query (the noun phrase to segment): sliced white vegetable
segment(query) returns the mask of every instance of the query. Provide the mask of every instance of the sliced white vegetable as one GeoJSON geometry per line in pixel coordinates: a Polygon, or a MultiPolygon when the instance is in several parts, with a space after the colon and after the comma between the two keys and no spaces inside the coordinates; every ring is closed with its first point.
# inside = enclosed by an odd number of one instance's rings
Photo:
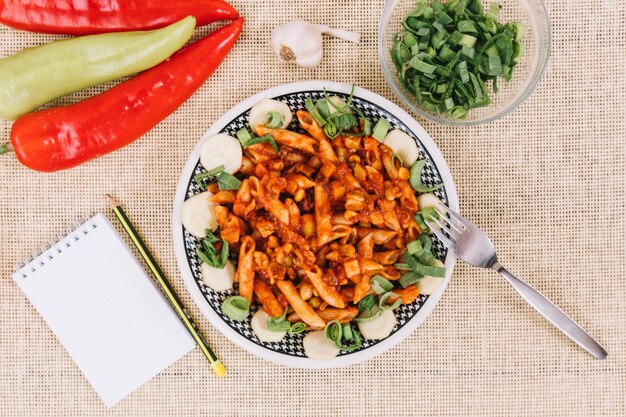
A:
{"type": "Polygon", "coordinates": [[[201,154],[200,161],[204,168],[208,171],[223,165],[226,172],[232,174],[238,171],[242,164],[242,158],[243,154],[241,144],[237,139],[225,134],[218,134],[208,138],[203,144],[201,148],[201,154]]]}
{"type": "Polygon", "coordinates": [[[369,339],[383,339],[389,336],[396,324],[396,317],[392,310],[384,310],[377,319],[367,322],[359,322],[358,324],[359,330],[364,338],[369,339]]]}
{"type": "MultiPolygon", "coordinates": [[[[418,289],[420,294],[429,295],[433,293],[443,282],[444,278],[440,278],[429,276],[423,276],[418,282],[418,289]]],[[[444,263],[439,260],[435,260],[432,266],[437,267],[444,267],[444,263]]]]}
{"type": "Polygon", "coordinates": [[[332,104],[328,104],[329,112],[331,115],[339,111],[337,108],[343,108],[347,104],[341,97],[337,96],[329,96],[328,99],[332,104]],[[335,106],[337,107],[336,109],[335,106]]]}
{"type": "Polygon", "coordinates": [[[409,168],[416,162],[419,156],[419,149],[414,139],[400,129],[394,129],[387,134],[382,143],[387,146],[395,153],[399,155],[403,162],[403,166],[409,168]]]}
{"type": "Polygon", "coordinates": [[[182,224],[189,233],[197,237],[202,238],[206,236],[206,229],[214,230],[218,227],[216,218],[214,212],[214,208],[215,204],[209,201],[213,194],[207,191],[192,196],[183,203],[181,212],[182,216],[182,224]]]}
{"type": "Polygon", "coordinates": [[[269,120],[268,114],[271,112],[276,112],[280,114],[285,118],[280,128],[286,128],[292,122],[292,113],[288,105],[279,101],[271,99],[263,99],[251,108],[249,119],[250,126],[253,130],[259,125],[265,125],[269,120]]]}
{"type": "Polygon", "coordinates": [[[203,261],[200,268],[203,280],[207,286],[216,291],[223,291],[232,289],[233,285],[235,272],[236,270],[233,264],[229,261],[227,261],[224,268],[220,269],[211,266],[203,261]]]}
{"type": "Polygon", "coordinates": [[[329,360],[335,357],[339,354],[339,350],[329,341],[325,338],[324,331],[311,331],[304,337],[303,342],[304,351],[306,356],[312,359],[321,360],[329,360]]]}
{"type": "Polygon", "coordinates": [[[269,331],[267,323],[270,317],[261,307],[254,315],[251,320],[251,326],[254,332],[257,336],[260,341],[265,342],[280,342],[287,332],[279,332],[269,331]]]}

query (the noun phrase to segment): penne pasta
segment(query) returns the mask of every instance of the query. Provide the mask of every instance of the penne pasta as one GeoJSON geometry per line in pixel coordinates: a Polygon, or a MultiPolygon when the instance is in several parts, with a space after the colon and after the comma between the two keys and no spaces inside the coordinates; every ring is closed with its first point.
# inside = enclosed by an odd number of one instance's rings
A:
{"type": "Polygon", "coordinates": [[[309,280],[318,292],[320,297],[330,305],[340,308],[345,307],[345,303],[340,293],[330,284],[323,278],[323,270],[315,264],[309,268],[305,269],[305,273],[309,280]]]}
{"type": "Polygon", "coordinates": [[[322,328],[325,326],[325,322],[321,318],[313,309],[310,305],[301,298],[299,292],[291,281],[277,281],[276,284],[291,306],[301,319],[310,326],[316,328],[322,328]]]}
{"type": "Polygon", "coordinates": [[[254,258],[253,258],[256,245],[254,239],[249,236],[245,236],[242,240],[241,246],[239,252],[239,260],[236,275],[239,285],[239,293],[250,302],[252,302],[252,298],[254,285],[254,258]]]}
{"type": "Polygon", "coordinates": [[[311,115],[308,111],[302,110],[297,110],[296,115],[301,127],[311,135],[311,136],[319,141],[327,141],[327,137],[323,130],[311,115]]]}
{"type": "Polygon", "coordinates": [[[318,148],[318,142],[314,139],[308,136],[284,129],[276,129],[268,128],[262,125],[257,125],[255,129],[256,134],[260,136],[267,134],[271,135],[275,141],[282,145],[298,149],[308,154],[316,154],[316,148],[318,148]]]}
{"type": "MultiPolygon", "coordinates": [[[[337,320],[341,323],[347,323],[353,320],[357,316],[359,312],[357,308],[353,307],[347,307],[342,309],[332,308],[325,308],[324,310],[320,310],[316,311],[317,315],[325,322],[328,322],[332,320],[337,320]]],[[[290,322],[294,322],[303,321],[302,317],[296,312],[295,312],[286,317],[290,322]]]]}
{"type": "Polygon", "coordinates": [[[274,295],[269,285],[260,279],[256,279],[254,285],[254,293],[257,297],[262,305],[265,312],[269,315],[275,317],[280,317],[284,311],[284,307],[279,303],[277,299],[274,295]]]}

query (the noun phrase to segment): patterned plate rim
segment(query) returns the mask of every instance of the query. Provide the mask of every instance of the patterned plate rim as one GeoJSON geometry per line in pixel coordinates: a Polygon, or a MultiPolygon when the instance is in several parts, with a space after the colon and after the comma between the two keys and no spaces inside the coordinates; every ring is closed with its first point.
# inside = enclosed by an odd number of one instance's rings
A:
{"type": "MultiPolygon", "coordinates": [[[[175,195],[172,222],[172,232],[177,263],[186,287],[195,303],[210,323],[235,344],[252,354],[266,360],[291,367],[306,368],[336,368],[361,362],[375,357],[387,351],[409,336],[430,314],[442,296],[449,281],[457,258],[449,250],[444,263],[448,271],[443,283],[434,293],[429,296],[413,317],[387,338],[365,349],[346,355],[339,356],[329,361],[320,361],[278,352],[261,346],[245,337],[229,326],[211,307],[205,298],[193,276],[186,254],[181,216],[181,208],[186,196],[190,179],[199,160],[201,144],[210,136],[219,133],[238,116],[249,109],[261,99],[300,93],[326,90],[349,95],[352,85],[316,80],[282,85],[265,90],[242,101],[230,109],[205,132],[192,151],[183,169],[175,195]]],[[[458,210],[458,198],[451,173],[442,155],[433,140],[418,122],[398,106],[386,99],[368,90],[356,86],[354,96],[391,114],[407,127],[419,141],[430,157],[442,179],[450,208],[458,210]]]]}

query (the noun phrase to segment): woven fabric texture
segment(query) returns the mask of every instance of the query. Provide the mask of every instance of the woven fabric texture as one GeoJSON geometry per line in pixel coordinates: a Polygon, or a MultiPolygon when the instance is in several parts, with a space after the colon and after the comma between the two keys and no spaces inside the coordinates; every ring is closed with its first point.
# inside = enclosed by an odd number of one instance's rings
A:
{"type": "MultiPolygon", "coordinates": [[[[551,59],[543,79],[531,97],[513,113],[496,122],[477,127],[446,127],[418,118],[437,143],[451,168],[458,190],[462,212],[492,236],[503,263],[549,297],[604,345],[610,354],[605,361],[596,361],[543,320],[497,274],[459,263],[442,300],[424,324],[406,340],[382,356],[359,365],[333,370],[298,370],[267,363],[238,348],[208,324],[187,295],[175,261],[170,226],[174,192],[183,165],[199,137],[223,112],[253,93],[283,83],[312,79],[352,82],[396,101],[381,72],[376,47],[378,18],[383,7],[383,0],[335,1],[232,0],[247,21],[242,38],[220,68],[189,101],[139,141],[123,149],[69,171],[47,174],[30,171],[9,154],[0,157],[0,274],[0,415],[13,417],[50,416],[488,416],[626,416],[626,72],[626,4],[620,0],[548,0],[553,35],[551,59]],[[71,359],[11,279],[14,265],[85,213],[107,212],[104,193],[117,195],[230,373],[226,379],[216,379],[197,348],[110,410],[105,408],[71,359]],[[362,42],[357,45],[326,38],[323,63],[313,71],[278,63],[268,45],[271,28],[296,17],[362,33],[362,42]]],[[[5,57],[21,49],[60,38],[1,27],[0,56],[5,57]]],[[[67,104],[102,90],[112,84],[78,93],[60,101],[67,104]]],[[[9,137],[10,123],[0,123],[0,139],[9,137]]],[[[196,38],[212,29],[201,28],[196,38]]]]}

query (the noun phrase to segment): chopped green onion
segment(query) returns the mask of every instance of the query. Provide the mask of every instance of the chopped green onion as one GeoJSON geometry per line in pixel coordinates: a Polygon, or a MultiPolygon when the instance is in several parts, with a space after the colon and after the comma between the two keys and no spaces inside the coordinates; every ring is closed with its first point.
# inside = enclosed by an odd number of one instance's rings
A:
{"type": "Polygon", "coordinates": [[[415,272],[411,271],[410,271],[406,273],[398,280],[398,282],[403,288],[407,288],[409,286],[418,282],[421,277],[422,279],[422,276],[415,272]]]}
{"type": "Polygon", "coordinates": [[[228,258],[229,250],[229,246],[228,242],[216,236],[209,230],[207,230],[207,235],[202,241],[202,248],[196,248],[196,254],[201,261],[217,269],[223,269],[225,266],[228,258]],[[213,244],[222,240],[222,247],[220,252],[218,255],[217,250],[213,244]]]}
{"type": "Polygon", "coordinates": [[[493,80],[497,91],[497,78],[512,79],[512,73],[524,49],[520,41],[523,34],[523,26],[518,22],[498,23],[500,8],[496,3],[490,4],[488,11],[484,11],[479,0],[448,0],[444,5],[436,1],[429,6],[420,1],[420,5],[407,15],[402,22],[404,30],[392,37],[391,56],[401,83],[410,91],[423,109],[441,114],[448,118],[457,119],[467,118],[470,109],[487,106],[491,103],[485,84],[486,80],[493,80]]]}
{"type": "MultiPolygon", "coordinates": [[[[363,313],[353,319],[353,321],[357,323],[362,322],[369,322],[375,320],[380,316],[382,312],[378,306],[374,305],[373,308],[372,309],[367,311],[367,313],[363,313]]],[[[376,300],[374,298],[374,303],[375,304],[376,300]]]]}
{"type": "Polygon", "coordinates": [[[411,168],[409,174],[409,183],[413,189],[417,192],[423,193],[428,192],[434,191],[443,187],[443,184],[439,184],[434,186],[426,186],[422,181],[422,173],[424,169],[426,164],[426,160],[417,160],[411,168]]]}
{"type": "Polygon", "coordinates": [[[379,275],[375,275],[370,278],[370,284],[373,290],[379,295],[387,292],[394,288],[391,282],[379,275]]]}
{"type": "Polygon", "coordinates": [[[322,117],[317,108],[314,104],[311,97],[308,97],[305,101],[305,106],[307,110],[311,115],[316,122],[322,127],[326,124],[326,120],[322,117]]]}
{"type": "Polygon", "coordinates": [[[400,306],[402,302],[401,297],[397,294],[392,291],[390,291],[385,293],[380,297],[379,302],[379,307],[380,311],[389,310],[394,310],[400,306]],[[396,296],[398,297],[395,302],[394,301],[392,305],[386,305],[387,300],[392,296],[396,296]]]}
{"type": "Polygon", "coordinates": [[[217,167],[210,170],[206,172],[195,175],[193,178],[196,183],[201,189],[206,190],[206,185],[201,180],[214,177],[218,174],[225,169],[224,165],[221,165],[217,167]]]}
{"type": "Polygon", "coordinates": [[[244,127],[238,131],[237,130],[236,136],[242,145],[253,139],[253,137],[248,129],[244,127]]]}
{"type": "Polygon", "coordinates": [[[375,125],[373,129],[372,137],[382,143],[387,133],[390,129],[391,127],[390,123],[384,118],[380,118],[375,125]]]}
{"type": "Polygon", "coordinates": [[[512,22],[512,26],[514,34],[514,40],[519,42],[522,39],[524,31],[524,28],[521,22],[512,22]]]}
{"type": "Polygon", "coordinates": [[[425,74],[430,74],[434,73],[434,72],[437,67],[421,60],[416,57],[409,62],[409,65],[418,71],[419,71],[425,74]]]}
{"type": "Polygon", "coordinates": [[[268,113],[268,120],[265,124],[266,127],[271,128],[277,128],[281,127],[285,119],[283,115],[278,112],[274,111],[272,111],[268,113]]]}
{"type": "Polygon", "coordinates": [[[366,310],[371,311],[372,307],[376,304],[376,299],[374,295],[370,294],[363,298],[357,303],[357,307],[360,313],[366,310]]]}
{"type": "Polygon", "coordinates": [[[305,331],[307,327],[306,323],[302,322],[297,322],[293,324],[289,330],[289,333],[292,334],[297,334],[301,333],[305,331]]]}
{"type": "Polygon", "coordinates": [[[249,303],[247,299],[241,296],[231,296],[226,299],[222,304],[222,311],[226,316],[235,321],[243,321],[249,314],[249,303]]]}
{"type": "Polygon", "coordinates": [[[266,142],[270,144],[277,154],[279,151],[278,145],[276,143],[274,139],[270,134],[267,134],[260,137],[254,137],[245,142],[242,142],[242,148],[245,149],[251,146],[266,142]]]}
{"type": "Polygon", "coordinates": [[[424,222],[430,217],[435,217],[439,220],[439,216],[435,209],[431,207],[427,207],[421,209],[416,213],[414,217],[416,221],[422,230],[423,232],[427,234],[431,232],[429,226],[424,222]]]}
{"type": "Polygon", "coordinates": [[[222,171],[218,176],[218,185],[220,190],[238,190],[242,182],[232,175],[226,172],[227,171],[222,171]]]}
{"type": "Polygon", "coordinates": [[[474,58],[475,50],[476,49],[465,46],[462,46],[461,53],[461,57],[466,58],[471,61],[474,58]]]}
{"type": "Polygon", "coordinates": [[[324,131],[326,134],[330,139],[334,139],[339,133],[337,127],[333,122],[329,121],[328,121],[324,127],[324,131]]]}
{"type": "Polygon", "coordinates": [[[407,254],[408,253],[411,255],[415,254],[422,251],[422,246],[418,239],[410,242],[406,245],[407,254]]]}
{"type": "Polygon", "coordinates": [[[490,19],[494,20],[492,21],[497,21],[499,16],[500,10],[501,8],[499,4],[491,2],[489,4],[487,13],[485,13],[485,18],[490,19]]]}
{"type": "Polygon", "coordinates": [[[502,75],[502,66],[500,56],[496,55],[489,55],[486,64],[487,74],[490,75],[499,76],[497,75],[502,75]]]}
{"type": "Polygon", "coordinates": [[[271,316],[268,318],[267,325],[268,330],[276,332],[285,332],[291,330],[291,324],[287,319],[286,321],[287,308],[285,308],[283,314],[279,317],[276,318],[271,316]]]}
{"type": "Polygon", "coordinates": [[[330,320],[324,329],[324,334],[327,340],[331,342],[337,348],[344,351],[351,351],[357,349],[362,346],[362,341],[360,333],[355,329],[350,329],[348,333],[344,331],[344,326],[337,320],[330,320]],[[343,339],[352,343],[347,344],[343,343],[343,339]]]}
{"type": "Polygon", "coordinates": [[[467,46],[468,48],[472,48],[476,45],[477,39],[476,37],[467,34],[463,34],[461,38],[458,42],[458,45],[467,46]]]}
{"type": "Polygon", "coordinates": [[[469,20],[462,20],[457,23],[457,28],[459,32],[464,33],[474,34],[478,34],[478,31],[473,21],[469,20]]]}
{"type": "Polygon", "coordinates": [[[412,270],[415,272],[422,275],[435,277],[444,278],[445,276],[446,269],[442,267],[436,267],[424,265],[417,263],[415,268],[412,270]]]}
{"type": "Polygon", "coordinates": [[[345,323],[342,328],[343,332],[343,337],[346,341],[350,341],[354,339],[354,337],[350,323],[345,323]]]}
{"type": "Polygon", "coordinates": [[[367,118],[363,118],[363,124],[364,134],[367,136],[371,135],[373,131],[373,129],[372,122],[368,119],[367,118]]]}

